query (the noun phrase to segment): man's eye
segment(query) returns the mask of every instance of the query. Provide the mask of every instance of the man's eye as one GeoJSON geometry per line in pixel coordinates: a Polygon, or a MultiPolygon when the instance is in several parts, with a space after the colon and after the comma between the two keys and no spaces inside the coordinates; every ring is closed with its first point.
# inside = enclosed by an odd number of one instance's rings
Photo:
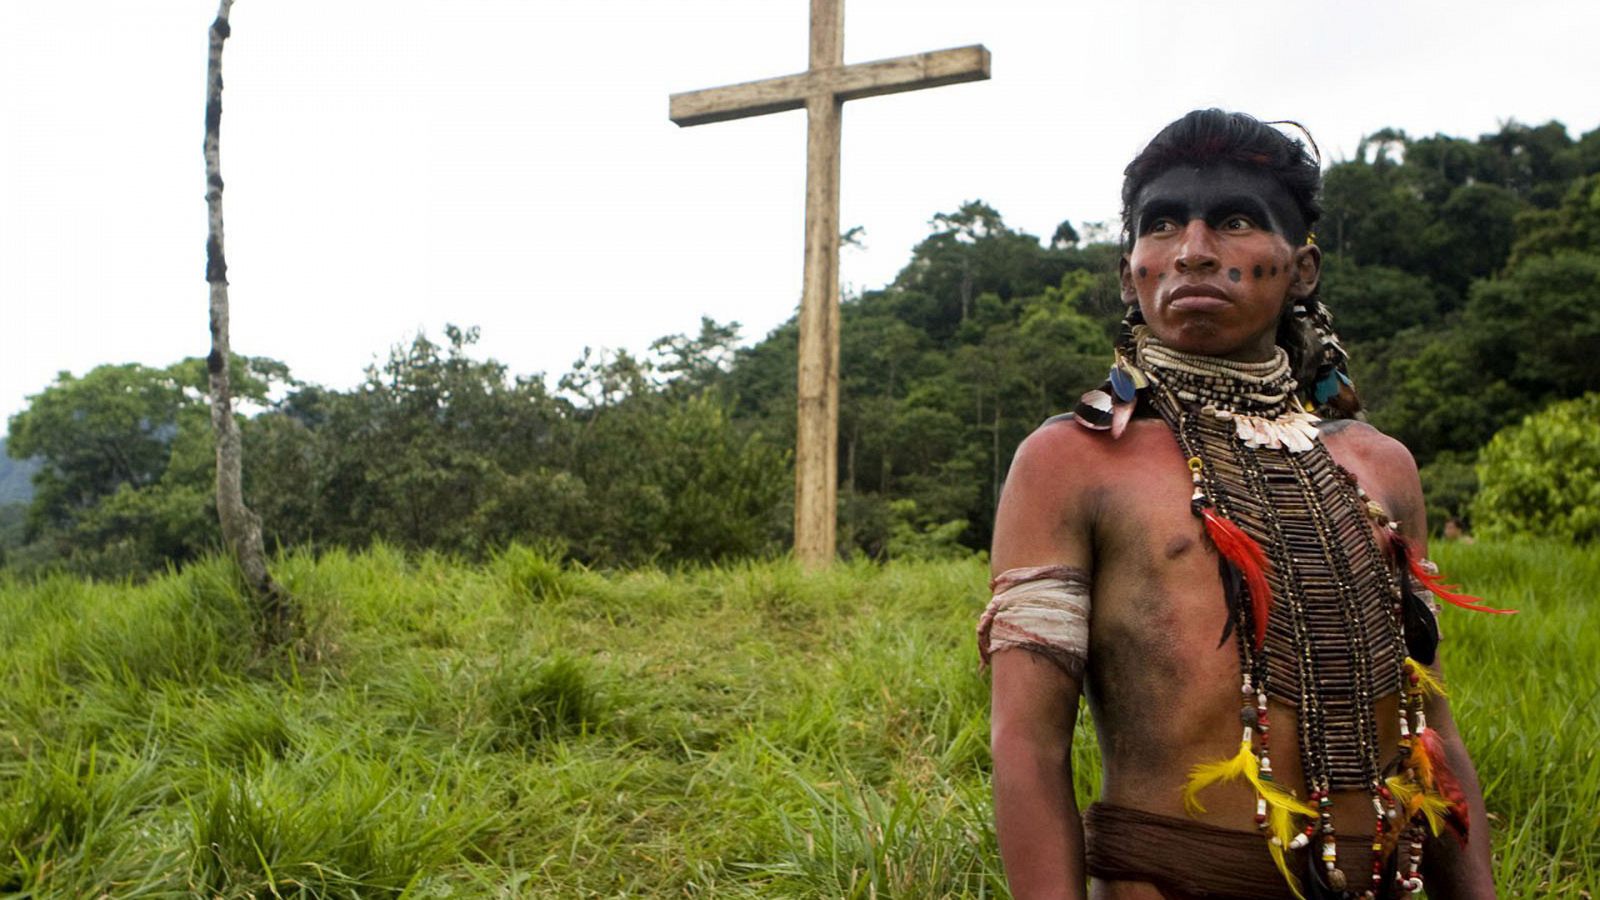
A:
{"type": "Polygon", "coordinates": [[[1169,218],[1164,218],[1156,221],[1148,228],[1149,233],[1158,233],[1171,232],[1177,230],[1177,223],[1169,218]]]}
{"type": "Polygon", "coordinates": [[[1241,215],[1231,216],[1224,220],[1223,225],[1223,230],[1235,231],[1248,230],[1254,227],[1254,223],[1249,217],[1241,215]]]}

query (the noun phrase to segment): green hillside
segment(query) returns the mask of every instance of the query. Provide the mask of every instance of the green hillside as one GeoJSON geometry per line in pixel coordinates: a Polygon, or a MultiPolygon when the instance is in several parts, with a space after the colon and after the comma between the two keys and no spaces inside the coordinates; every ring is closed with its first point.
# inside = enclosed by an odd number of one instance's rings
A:
{"type": "MultiPolygon", "coordinates": [[[[306,605],[310,637],[295,660],[253,657],[248,611],[222,565],[206,560],[138,586],[55,577],[28,583],[0,572],[0,843],[0,892],[36,897],[131,896],[307,897],[650,896],[876,897],[1004,896],[989,807],[987,689],[977,670],[971,629],[984,601],[985,568],[978,562],[851,564],[811,577],[782,562],[602,575],[515,546],[478,566],[385,550],[285,557],[275,571],[306,605]]],[[[1441,545],[1435,555],[1454,578],[1521,615],[1495,619],[1446,610],[1447,666],[1455,708],[1486,788],[1502,897],[1589,897],[1600,884],[1600,724],[1597,720],[1600,557],[1554,544],[1441,545]]],[[[1096,752],[1085,723],[1075,750],[1080,796],[1094,791],[1096,752]]]]}

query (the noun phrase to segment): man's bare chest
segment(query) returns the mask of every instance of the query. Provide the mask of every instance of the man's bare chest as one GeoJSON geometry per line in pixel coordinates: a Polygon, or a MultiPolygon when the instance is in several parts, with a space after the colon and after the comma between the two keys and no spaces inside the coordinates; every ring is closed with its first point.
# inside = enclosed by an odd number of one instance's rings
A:
{"type": "Polygon", "coordinates": [[[1338,477],[1336,489],[1318,492],[1289,480],[1256,497],[1254,509],[1237,500],[1231,512],[1248,521],[1272,560],[1273,611],[1266,627],[1266,651],[1248,650],[1238,639],[1238,617],[1224,590],[1225,568],[1190,503],[1194,485],[1180,452],[1158,431],[1147,429],[1127,449],[1138,452],[1139,465],[1106,480],[1094,516],[1094,610],[1091,625],[1088,684],[1092,701],[1112,733],[1177,749],[1202,735],[1216,735],[1218,720],[1238,715],[1240,670],[1248,654],[1272,677],[1258,676],[1281,704],[1295,708],[1308,684],[1317,684],[1321,703],[1331,702],[1355,715],[1392,690],[1400,659],[1389,617],[1394,605],[1388,564],[1343,464],[1318,447],[1323,480],[1338,477]],[[1302,666],[1316,673],[1305,679],[1302,666]]]}

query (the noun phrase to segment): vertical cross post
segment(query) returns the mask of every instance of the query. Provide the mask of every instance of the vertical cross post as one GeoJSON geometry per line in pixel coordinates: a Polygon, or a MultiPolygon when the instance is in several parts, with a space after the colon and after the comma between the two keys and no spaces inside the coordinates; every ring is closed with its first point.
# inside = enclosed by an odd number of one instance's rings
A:
{"type": "MultiPolygon", "coordinates": [[[[795,471],[795,555],[805,567],[821,567],[836,557],[838,420],[840,343],[838,291],[840,166],[843,101],[831,91],[816,91],[807,96],[807,182],[803,288],[799,319],[799,345],[795,471]]],[[[843,67],[843,0],[811,0],[810,33],[810,71],[828,71],[843,67]]]]}
{"type": "Polygon", "coordinates": [[[977,45],[846,66],[843,62],[843,0],[811,0],[809,69],[804,73],[670,96],[670,119],[684,127],[805,107],[808,116],[806,219],[803,289],[799,318],[795,519],[795,555],[804,567],[815,569],[828,565],[836,555],[839,376],[840,360],[838,274],[841,118],[845,100],[989,78],[989,51],[977,45]]]}

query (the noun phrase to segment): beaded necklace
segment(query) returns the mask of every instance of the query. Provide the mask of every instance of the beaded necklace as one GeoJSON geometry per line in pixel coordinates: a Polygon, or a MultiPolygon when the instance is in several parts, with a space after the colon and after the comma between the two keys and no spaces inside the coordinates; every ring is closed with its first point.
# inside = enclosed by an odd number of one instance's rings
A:
{"type": "Polygon", "coordinates": [[[1431,608],[1419,599],[1407,573],[1450,602],[1487,612],[1479,600],[1450,592],[1416,559],[1384,511],[1332,457],[1319,438],[1317,417],[1301,407],[1285,351],[1262,363],[1242,363],[1181,353],[1164,346],[1143,325],[1133,330],[1132,359],[1119,358],[1106,385],[1085,395],[1078,419],[1087,427],[1118,433],[1139,393],[1167,423],[1189,463],[1194,488],[1190,504],[1216,546],[1229,614],[1222,640],[1237,630],[1241,677],[1241,746],[1234,759],[1196,766],[1184,794],[1190,812],[1201,811],[1197,793],[1212,783],[1242,776],[1257,790],[1255,822],[1267,839],[1268,849],[1296,896],[1304,896],[1286,855],[1316,843],[1303,868],[1305,892],[1315,898],[1379,898],[1423,888],[1419,870],[1424,826],[1455,818],[1465,828],[1466,807],[1453,783],[1423,711],[1424,692],[1437,684],[1424,666],[1432,663],[1438,635],[1431,608]],[[1332,794],[1355,791],[1369,794],[1374,815],[1370,886],[1353,886],[1338,866],[1332,794]],[[1310,804],[1273,782],[1268,697],[1295,708],[1299,753],[1310,804]],[[1387,758],[1378,738],[1375,703],[1400,691],[1400,742],[1387,758]]]}

